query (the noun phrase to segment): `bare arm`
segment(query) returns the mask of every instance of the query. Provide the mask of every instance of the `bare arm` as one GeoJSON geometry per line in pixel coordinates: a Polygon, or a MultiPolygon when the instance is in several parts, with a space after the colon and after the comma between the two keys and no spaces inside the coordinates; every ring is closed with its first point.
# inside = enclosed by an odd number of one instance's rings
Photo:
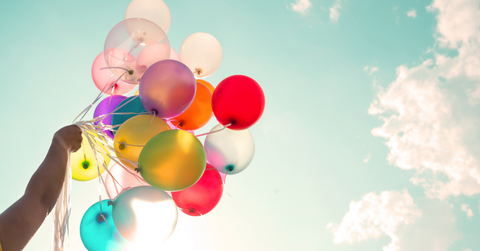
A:
{"type": "Polygon", "coordinates": [[[22,250],[27,244],[36,232],[43,222],[45,218],[52,210],[61,191],[63,184],[70,152],[77,151],[80,147],[82,139],[81,135],[81,131],[77,126],[71,125],[58,130],[53,139],[52,143],[45,159],[31,178],[23,196],[0,215],[0,242],[4,251],[13,251],[22,250]]]}

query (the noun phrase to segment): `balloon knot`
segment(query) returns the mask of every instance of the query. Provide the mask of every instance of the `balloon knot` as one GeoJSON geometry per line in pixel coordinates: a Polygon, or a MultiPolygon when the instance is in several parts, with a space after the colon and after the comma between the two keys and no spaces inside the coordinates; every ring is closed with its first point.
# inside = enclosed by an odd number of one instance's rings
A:
{"type": "Polygon", "coordinates": [[[198,75],[201,75],[203,70],[200,68],[195,68],[195,72],[194,73],[198,75]]]}
{"type": "Polygon", "coordinates": [[[120,151],[121,150],[124,150],[126,147],[126,143],[125,142],[121,142],[119,146],[120,151]]]}
{"type": "Polygon", "coordinates": [[[226,165],[226,169],[228,172],[232,172],[234,170],[234,166],[232,165],[228,165],[227,167],[226,165]]]}
{"type": "Polygon", "coordinates": [[[134,74],[134,70],[129,70],[128,73],[129,75],[133,75],[134,74]]]}
{"type": "Polygon", "coordinates": [[[133,170],[136,171],[138,173],[139,173],[141,169],[139,164],[138,167],[133,170]]]}
{"type": "Polygon", "coordinates": [[[114,202],[112,201],[108,201],[107,204],[109,206],[113,206],[114,204],[114,202]]]}

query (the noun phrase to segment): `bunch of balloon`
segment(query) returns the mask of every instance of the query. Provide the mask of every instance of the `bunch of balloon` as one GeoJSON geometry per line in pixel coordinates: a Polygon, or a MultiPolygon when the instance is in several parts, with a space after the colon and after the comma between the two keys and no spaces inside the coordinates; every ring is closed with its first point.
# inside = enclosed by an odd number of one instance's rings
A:
{"type": "Polygon", "coordinates": [[[139,250],[152,250],[173,233],[177,222],[178,209],[189,216],[202,216],[211,212],[220,202],[224,189],[224,176],[240,173],[252,162],[255,149],[254,139],[248,129],[261,118],[265,104],[265,96],[259,84],[250,77],[239,75],[227,77],[215,87],[204,79],[214,74],[222,63],[223,52],[219,41],[211,34],[200,32],[188,36],[181,45],[178,54],[171,46],[167,36],[171,22],[171,15],[167,5],[161,0],[133,0],[127,8],[124,20],[115,25],[106,37],[103,51],[95,59],[92,66],[92,79],[100,94],[73,120],[82,130],[84,139],[80,150],[71,156],[72,178],[79,181],[98,179],[99,186],[105,190],[109,200],[102,200],[102,193],[98,192],[100,200],[88,209],[81,222],[81,238],[87,250],[124,250],[132,246],[139,250]],[[220,123],[207,133],[199,134],[195,131],[204,127],[213,117],[220,123]],[[93,120],[82,120],[95,104],[93,120]],[[129,94],[137,86],[137,90],[134,95],[129,94]],[[206,135],[204,144],[199,140],[206,135]]]}

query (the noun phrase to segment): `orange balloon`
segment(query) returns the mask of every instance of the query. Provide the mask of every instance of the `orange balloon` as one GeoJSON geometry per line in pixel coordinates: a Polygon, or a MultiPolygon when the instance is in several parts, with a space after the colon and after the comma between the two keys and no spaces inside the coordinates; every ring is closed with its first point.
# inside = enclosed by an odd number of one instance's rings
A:
{"type": "Polygon", "coordinates": [[[212,109],[211,101],[212,97],[212,93],[208,87],[198,82],[200,80],[197,80],[197,88],[194,100],[188,109],[183,113],[178,116],[171,119],[171,122],[179,128],[185,130],[195,130],[200,128],[205,125],[209,121],[213,114],[212,109]]]}
{"type": "Polygon", "coordinates": [[[197,79],[197,81],[196,79],[197,83],[200,83],[206,86],[211,92],[213,94],[215,88],[210,83],[206,81],[201,79],[197,79]]]}

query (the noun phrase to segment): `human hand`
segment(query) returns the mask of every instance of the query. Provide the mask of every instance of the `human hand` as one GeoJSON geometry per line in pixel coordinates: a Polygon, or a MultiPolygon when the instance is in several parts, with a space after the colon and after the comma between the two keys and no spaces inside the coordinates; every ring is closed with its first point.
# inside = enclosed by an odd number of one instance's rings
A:
{"type": "Polygon", "coordinates": [[[59,144],[70,152],[75,152],[80,149],[82,141],[82,132],[80,128],[78,126],[74,125],[70,125],[64,127],[57,131],[54,135],[53,141],[59,144]]]}

